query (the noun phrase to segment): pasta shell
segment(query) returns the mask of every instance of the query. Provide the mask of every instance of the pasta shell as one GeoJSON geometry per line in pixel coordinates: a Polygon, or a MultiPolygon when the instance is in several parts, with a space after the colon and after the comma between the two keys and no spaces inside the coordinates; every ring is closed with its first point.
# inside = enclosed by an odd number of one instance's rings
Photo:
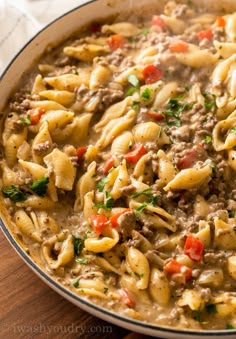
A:
{"type": "Polygon", "coordinates": [[[69,46],[64,48],[64,54],[79,60],[86,61],[92,61],[95,57],[103,54],[108,52],[109,51],[108,46],[104,45],[103,46],[99,45],[91,44],[83,44],[85,45],[77,46],[78,47],[69,46]]]}
{"type": "Polygon", "coordinates": [[[135,141],[138,143],[152,142],[156,142],[159,146],[161,146],[165,144],[169,144],[170,142],[169,138],[159,125],[153,122],[144,122],[146,123],[141,123],[136,125],[133,129],[133,133],[135,141]]]}
{"type": "Polygon", "coordinates": [[[128,152],[134,143],[134,139],[133,135],[130,131],[126,131],[124,132],[116,138],[114,140],[111,146],[111,151],[113,155],[123,155],[127,153],[129,153],[128,152]]]}
{"type": "Polygon", "coordinates": [[[24,235],[39,243],[43,241],[42,240],[41,237],[39,233],[35,228],[35,226],[33,222],[26,212],[22,210],[18,210],[15,214],[14,217],[16,225],[20,232],[24,235]]]}
{"type": "Polygon", "coordinates": [[[158,268],[153,268],[151,271],[150,277],[149,292],[154,301],[161,305],[167,305],[169,302],[171,296],[170,287],[169,283],[164,273],[157,269],[158,268]]]}
{"type": "Polygon", "coordinates": [[[56,148],[52,151],[52,152],[45,157],[44,156],[44,161],[50,171],[52,171],[55,175],[55,186],[61,189],[67,190],[68,191],[72,190],[75,178],[75,169],[72,162],[71,161],[67,155],[63,152],[56,148]]]}
{"type": "Polygon", "coordinates": [[[119,34],[125,37],[130,37],[136,35],[140,33],[140,29],[136,26],[133,24],[126,22],[120,22],[115,24],[109,25],[103,25],[102,28],[102,33],[114,33],[119,34]]]}
{"type": "Polygon", "coordinates": [[[169,182],[164,188],[165,191],[173,190],[178,189],[189,189],[199,187],[209,178],[212,173],[212,168],[209,166],[205,166],[204,168],[198,169],[195,168],[185,169],[179,172],[174,178],[174,179],[169,182]]]}

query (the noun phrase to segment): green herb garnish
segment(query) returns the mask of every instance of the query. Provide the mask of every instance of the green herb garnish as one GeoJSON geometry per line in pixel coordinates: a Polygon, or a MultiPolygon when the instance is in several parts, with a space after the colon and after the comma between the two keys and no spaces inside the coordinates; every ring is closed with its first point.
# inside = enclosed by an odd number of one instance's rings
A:
{"type": "Polygon", "coordinates": [[[236,127],[234,127],[230,129],[230,132],[236,134],[236,127]]]}
{"type": "Polygon", "coordinates": [[[150,100],[152,89],[151,89],[147,87],[146,87],[142,93],[141,96],[141,98],[144,102],[148,102],[146,101],[150,100]]]}
{"type": "Polygon", "coordinates": [[[183,98],[183,96],[181,96],[174,98],[170,98],[167,104],[168,107],[162,114],[165,119],[168,126],[174,126],[179,127],[182,125],[180,115],[183,111],[188,110],[190,110],[193,106],[194,103],[182,103],[181,101],[183,98]]]}
{"type": "Polygon", "coordinates": [[[145,275],[143,274],[144,273],[140,274],[136,272],[133,273],[140,279],[145,275]]]}
{"type": "Polygon", "coordinates": [[[27,115],[27,117],[21,119],[21,122],[25,124],[30,125],[31,123],[30,115],[27,115]]]}
{"type": "Polygon", "coordinates": [[[229,219],[230,218],[234,218],[235,214],[235,211],[231,210],[227,210],[228,214],[229,219]]]}
{"type": "Polygon", "coordinates": [[[43,177],[39,179],[34,181],[30,186],[29,184],[30,189],[38,195],[42,197],[45,196],[47,189],[47,185],[49,182],[49,178],[47,177],[43,177]]]}
{"type": "Polygon", "coordinates": [[[146,202],[143,203],[136,208],[137,213],[138,212],[142,212],[147,206],[149,204],[146,202]]]}
{"type": "Polygon", "coordinates": [[[85,258],[78,258],[74,260],[77,261],[75,262],[86,265],[87,263],[88,265],[89,260],[85,258]]]}
{"type": "Polygon", "coordinates": [[[89,232],[86,232],[82,238],[80,238],[73,236],[74,242],[74,251],[76,255],[79,255],[84,245],[84,242],[87,238],[87,233],[89,232]]]}
{"type": "Polygon", "coordinates": [[[136,92],[139,92],[140,88],[140,84],[138,78],[133,74],[132,74],[127,77],[127,79],[128,83],[134,87],[129,88],[126,93],[126,96],[130,96],[136,92]]]}
{"type": "Polygon", "coordinates": [[[207,304],[205,307],[205,308],[207,312],[207,313],[212,314],[216,314],[217,312],[216,305],[214,304],[207,304]]]}
{"type": "Polygon", "coordinates": [[[226,329],[234,329],[235,328],[232,324],[228,323],[226,325],[226,329]]]}
{"type": "Polygon", "coordinates": [[[199,310],[194,310],[193,313],[193,319],[194,319],[199,322],[201,322],[201,311],[199,310]]]}
{"type": "Polygon", "coordinates": [[[102,208],[107,210],[111,210],[113,207],[114,203],[114,199],[112,198],[108,198],[105,202],[97,203],[94,205],[98,208],[102,208]]]}
{"type": "Polygon", "coordinates": [[[104,293],[107,293],[108,291],[108,287],[104,287],[104,293]]]}
{"type": "MultiPolygon", "coordinates": [[[[150,187],[141,191],[139,191],[131,195],[130,198],[136,198],[142,195],[146,196],[149,200],[149,204],[150,203],[154,206],[158,205],[157,204],[157,202],[160,197],[160,195],[154,195],[152,192],[152,188],[150,187]]],[[[143,203],[146,204],[141,210],[147,206],[147,202],[143,203]]],[[[138,212],[138,208],[142,207],[140,205],[137,209],[138,212]]]]}
{"type": "Polygon", "coordinates": [[[19,202],[23,201],[27,199],[27,197],[24,191],[20,189],[14,185],[9,186],[11,187],[3,187],[2,190],[3,195],[11,200],[15,202],[19,202]]]}
{"type": "Polygon", "coordinates": [[[138,106],[139,108],[140,102],[138,101],[133,101],[131,107],[133,109],[137,108],[138,106]]]}
{"type": "Polygon", "coordinates": [[[204,92],[203,94],[204,98],[204,104],[205,108],[209,109],[209,110],[216,107],[216,97],[215,95],[208,92],[204,92]]]}
{"type": "Polygon", "coordinates": [[[73,286],[76,288],[80,287],[79,286],[79,282],[80,281],[76,280],[73,282],[73,286]]]}
{"type": "Polygon", "coordinates": [[[145,36],[147,36],[148,32],[149,34],[150,28],[144,28],[141,33],[145,36]]]}
{"type": "Polygon", "coordinates": [[[210,135],[206,135],[204,139],[205,143],[209,144],[212,140],[212,137],[210,135]]]}
{"type": "Polygon", "coordinates": [[[101,192],[103,191],[106,184],[109,180],[109,178],[107,177],[102,178],[97,184],[96,187],[100,193],[101,192]]]}

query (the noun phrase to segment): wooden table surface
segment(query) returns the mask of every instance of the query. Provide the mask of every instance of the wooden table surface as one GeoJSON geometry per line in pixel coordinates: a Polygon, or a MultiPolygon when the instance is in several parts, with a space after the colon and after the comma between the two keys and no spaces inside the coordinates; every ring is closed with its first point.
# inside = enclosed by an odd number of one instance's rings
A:
{"type": "Polygon", "coordinates": [[[77,338],[100,338],[119,339],[123,338],[128,339],[147,339],[151,337],[130,333],[129,331],[113,325],[94,317],[70,303],[50,288],[36,276],[34,272],[27,266],[14,250],[9,243],[0,229],[0,330],[0,339],[40,338],[44,339],[77,338]]]}

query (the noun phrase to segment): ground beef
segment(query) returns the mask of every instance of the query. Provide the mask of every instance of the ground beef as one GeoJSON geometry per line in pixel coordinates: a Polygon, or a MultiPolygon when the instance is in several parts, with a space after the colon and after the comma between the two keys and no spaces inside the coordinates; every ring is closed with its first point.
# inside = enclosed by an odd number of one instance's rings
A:
{"type": "Polygon", "coordinates": [[[43,155],[49,152],[51,148],[51,146],[49,142],[50,141],[45,141],[47,142],[36,144],[36,146],[35,144],[33,148],[35,152],[39,155],[43,155]]]}
{"type": "Polygon", "coordinates": [[[132,234],[132,229],[133,231],[136,227],[137,226],[135,213],[132,211],[128,211],[120,216],[117,221],[121,234],[122,235],[124,239],[131,238],[132,234]]]}

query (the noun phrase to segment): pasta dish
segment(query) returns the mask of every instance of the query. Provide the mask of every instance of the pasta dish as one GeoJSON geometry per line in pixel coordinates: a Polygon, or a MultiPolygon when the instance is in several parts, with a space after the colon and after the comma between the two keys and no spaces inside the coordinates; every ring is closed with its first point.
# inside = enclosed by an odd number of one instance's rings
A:
{"type": "Polygon", "coordinates": [[[57,47],[49,48],[25,77],[11,98],[2,118],[1,167],[1,204],[9,215],[9,226],[28,255],[55,280],[76,294],[112,311],[128,317],[168,327],[212,330],[236,328],[236,88],[236,13],[207,13],[190,2],[186,4],[168,1],[161,12],[148,17],[127,21],[108,20],[104,22],[95,22],[75,34],[57,47]]]}

